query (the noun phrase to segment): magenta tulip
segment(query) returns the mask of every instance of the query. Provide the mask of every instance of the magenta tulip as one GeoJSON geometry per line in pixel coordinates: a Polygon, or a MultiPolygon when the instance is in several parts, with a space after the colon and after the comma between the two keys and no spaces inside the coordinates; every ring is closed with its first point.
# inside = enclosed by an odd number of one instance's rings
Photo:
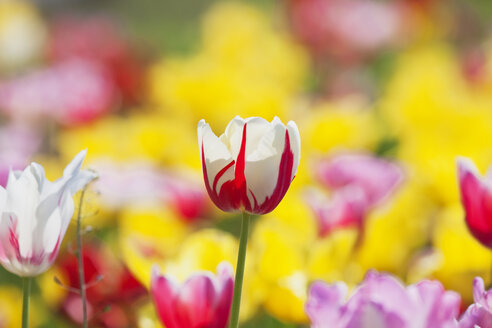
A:
{"type": "Polygon", "coordinates": [[[154,268],[151,284],[151,292],[158,315],[164,325],[168,328],[225,328],[228,322],[232,300],[234,283],[232,266],[226,262],[221,262],[217,268],[217,275],[214,275],[209,272],[204,272],[198,273],[188,278],[184,283],[180,284],[171,276],[164,275],[160,275],[158,267],[154,268]]]}
{"type": "Polygon", "coordinates": [[[474,237],[486,247],[492,248],[492,174],[488,173],[484,178],[481,178],[479,173],[473,162],[466,158],[459,158],[457,162],[458,170],[459,185],[461,194],[461,200],[465,211],[466,221],[470,231],[474,237]]]}

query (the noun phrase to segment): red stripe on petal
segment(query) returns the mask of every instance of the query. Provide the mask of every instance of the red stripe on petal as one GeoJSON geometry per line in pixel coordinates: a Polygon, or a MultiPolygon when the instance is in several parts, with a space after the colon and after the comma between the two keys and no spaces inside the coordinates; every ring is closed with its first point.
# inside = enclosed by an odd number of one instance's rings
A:
{"type": "Polygon", "coordinates": [[[291,180],[294,160],[294,155],[291,149],[290,144],[290,139],[288,130],[286,130],[285,140],[285,144],[279,166],[277,183],[273,192],[271,196],[267,197],[264,202],[260,205],[255,207],[251,212],[257,214],[265,214],[271,212],[277,206],[284,196],[288,189],[293,178],[291,180]]]}
{"type": "Polygon", "coordinates": [[[10,221],[9,232],[9,240],[10,248],[14,253],[16,258],[19,262],[23,262],[21,257],[19,244],[17,230],[17,225],[18,221],[16,217],[14,218],[11,214],[9,217],[10,221]]]}
{"type": "Polygon", "coordinates": [[[48,261],[53,263],[57,256],[59,251],[60,241],[61,240],[60,236],[59,236],[56,243],[54,248],[52,252],[49,256],[48,261]]]}
{"type": "Polygon", "coordinates": [[[237,189],[239,190],[246,187],[245,170],[245,158],[247,134],[246,135],[247,129],[247,123],[245,123],[243,127],[243,131],[241,145],[239,153],[237,159],[237,161],[235,169],[235,184],[237,189]]]}
{"type": "MultiPolygon", "coordinates": [[[[234,208],[228,197],[232,197],[230,194],[228,185],[234,181],[228,181],[223,184],[220,191],[220,195],[216,192],[215,188],[218,181],[217,177],[214,180],[214,190],[210,185],[210,183],[208,179],[208,175],[203,143],[201,149],[202,163],[202,168],[206,189],[211,199],[215,205],[219,208],[224,211],[229,211],[234,208]],[[227,197],[221,195],[225,193],[227,197]]],[[[227,168],[234,164],[234,161],[227,165],[227,168]]],[[[218,175],[223,171],[225,172],[223,168],[218,175]]]]}
{"type": "Polygon", "coordinates": [[[214,193],[217,193],[216,187],[218,182],[220,179],[231,166],[235,164],[235,162],[234,160],[226,166],[221,170],[218,172],[214,179],[213,185],[213,189],[214,193]]]}

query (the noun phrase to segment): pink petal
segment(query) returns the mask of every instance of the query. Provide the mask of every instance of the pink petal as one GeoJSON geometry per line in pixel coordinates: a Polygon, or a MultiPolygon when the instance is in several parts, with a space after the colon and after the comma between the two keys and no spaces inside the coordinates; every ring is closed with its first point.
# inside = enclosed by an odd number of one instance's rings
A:
{"type": "Polygon", "coordinates": [[[205,274],[201,274],[192,277],[187,280],[181,288],[177,296],[175,305],[176,317],[180,327],[198,328],[205,327],[209,327],[215,319],[215,309],[218,295],[211,277],[205,274]]]}
{"type": "Polygon", "coordinates": [[[167,278],[167,277],[159,275],[159,271],[158,267],[154,267],[153,269],[151,285],[151,293],[158,315],[167,328],[183,328],[177,323],[179,323],[176,317],[175,308],[175,300],[178,289],[177,284],[167,278]]]}
{"type": "Polygon", "coordinates": [[[341,188],[348,185],[355,185],[360,187],[364,192],[370,205],[373,206],[381,202],[393,192],[403,179],[403,173],[401,168],[393,163],[383,159],[365,155],[342,155],[321,163],[318,169],[318,175],[320,179],[328,188],[335,189],[341,188]]]}

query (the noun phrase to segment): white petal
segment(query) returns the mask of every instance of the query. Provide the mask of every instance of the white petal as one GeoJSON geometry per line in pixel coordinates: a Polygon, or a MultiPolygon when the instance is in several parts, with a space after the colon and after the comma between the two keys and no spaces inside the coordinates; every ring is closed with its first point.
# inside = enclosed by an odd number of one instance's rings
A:
{"type": "Polygon", "coordinates": [[[6,206],[9,211],[15,213],[18,219],[19,242],[20,254],[24,257],[29,257],[32,253],[32,234],[36,224],[36,219],[35,215],[39,202],[39,196],[37,180],[32,173],[29,166],[16,181],[9,181],[7,192],[7,199],[6,206]]]}
{"type": "Polygon", "coordinates": [[[270,131],[273,126],[280,125],[283,127],[283,125],[280,120],[276,117],[271,123],[264,119],[259,117],[251,117],[246,120],[247,125],[246,138],[246,157],[247,157],[256,150],[262,139],[264,135],[270,131]]]}
{"type": "Polygon", "coordinates": [[[68,181],[67,182],[66,191],[72,195],[72,196],[80,190],[81,190],[89,183],[98,177],[97,173],[95,171],[87,170],[81,170],[68,181]]]}
{"type": "MultiPolygon", "coordinates": [[[[206,166],[207,172],[207,179],[212,189],[215,177],[223,168],[230,164],[233,160],[232,156],[227,148],[212,131],[209,125],[203,120],[201,120],[198,125],[198,134],[200,149],[200,153],[202,153],[202,144],[203,146],[203,156],[206,162],[201,164],[206,166]]],[[[223,175],[218,182],[216,190],[218,194],[220,188],[224,182],[234,179],[234,166],[231,166],[223,175]]]]}
{"type": "MultiPolygon", "coordinates": [[[[255,131],[256,135],[254,137],[259,138],[255,143],[255,147],[246,157],[246,161],[257,161],[262,160],[269,157],[277,155],[282,154],[285,144],[285,133],[286,127],[279,121],[275,121],[267,124],[266,128],[261,130],[261,135],[259,130],[255,131]]],[[[249,134],[250,130],[248,125],[247,139],[249,139],[249,134]]],[[[249,143],[250,141],[246,141],[249,143]]]]}
{"type": "Polygon", "coordinates": [[[87,153],[87,149],[84,149],[75,156],[72,161],[68,164],[64,170],[63,175],[64,176],[69,176],[73,175],[80,170],[81,167],[87,153]]]}
{"type": "Polygon", "coordinates": [[[243,134],[243,128],[246,121],[237,115],[233,120],[230,121],[226,128],[224,133],[219,137],[220,141],[226,146],[229,152],[234,159],[237,159],[238,154],[240,150],[241,143],[243,134]]]}
{"type": "Polygon", "coordinates": [[[65,194],[61,201],[60,207],[61,227],[60,235],[62,239],[63,238],[69,225],[71,220],[74,213],[74,208],[75,208],[73,199],[74,198],[69,195],[65,194]]]}
{"type": "Polygon", "coordinates": [[[0,216],[2,211],[3,212],[6,208],[7,195],[7,191],[1,186],[0,187],[0,216]]]}
{"type": "MultiPolygon", "coordinates": [[[[285,143],[285,127],[281,124],[277,124],[270,125],[270,130],[264,134],[255,151],[248,156],[245,167],[245,176],[248,188],[254,195],[258,204],[262,204],[266,197],[270,196],[273,192],[277,183],[280,163],[285,143]]],[[[254,204],[251,198],[250,201],[254,204]]]]}
{"type": "Polygon", "coordinates": [[[61,231],[62,226],[60,209],[56,208],[55,210],[47,220],[44,225],[44,229],[39,229],[41,233],[42,239],[42,246],[45,253],[52,253],[60,237],[61,231]]]}
{"type": "Polygon", "coordinates": [[[300,160],[301,145],[300,140],[300,134],[296,124],[293,121],[289,121],[287,125],[287,129],[289,133],[290,145],[292,153],[293,151],[294,157],[292,179],[293,179],[297,172],[298,167],[300,160]]]}
{"type": "Polygon", "coordinates": [[[209,161],[213,161],[221,159],[226,160],[232,159],[231,153],[229,151],[227,147],[213,132],[210,127],[208,123],[203,120],[201,120],[198,125],[198,140],[201,153],[202,146],[203,144],[204,153],[204,157],[209,161]]]}

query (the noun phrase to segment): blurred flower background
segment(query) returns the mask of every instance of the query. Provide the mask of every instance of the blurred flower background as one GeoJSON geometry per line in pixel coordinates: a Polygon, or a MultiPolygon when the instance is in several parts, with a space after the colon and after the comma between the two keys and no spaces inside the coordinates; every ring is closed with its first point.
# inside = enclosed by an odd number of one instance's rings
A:
{"type": "MultiPolygon", "coordinates": [[[[198,270],[214,271],[223,260],[235,265],[241,216],[222,213],[209,200],[202,179],[195,124],[204,117],[215,131],[222,131],[233,116],[261,116],[270,121],[276,115],[284,121],[295,120],[301,133],[302,153],[299,170],[283,202],[270,214],[254,219],[248,252],[241,313],[242,327],[307,327],[310,323],[305,311],[309,285],[317,279],[330,283],[342,281],[351,289],[361,282],[369,269],[390,273],[409,285],[425,278],[438,279],[446,289],[460,293],[462,311],[473,301],[473,277],[482,276],[486,287],[491,284],[492,253],[468,233],[459,197],[455,159],[459,155],[471,158],[483,173],[492,162],[492,3],[487,0],[271,0],[240,1],[80,0],[0,0],[0,184],[5,185],[9,168],[22,169],[33,159],[45,166],[49,179],[59,176],[66,164],[81,150],[87,147],[86,167],[96,170],[101,178],[92,184],[84,201],[84,259],[91,327],[161,327],[149,293],[153,264],[182,280],[198,270]]],[[[31,322],[34,327],[77,327],[82,317],[77,270],[74,227],[70,227],[54,267],[34,281],[31,322]]],[[[21,316],[21,280],[0,268],[0,328],[19,328],[21,316]]]]}

